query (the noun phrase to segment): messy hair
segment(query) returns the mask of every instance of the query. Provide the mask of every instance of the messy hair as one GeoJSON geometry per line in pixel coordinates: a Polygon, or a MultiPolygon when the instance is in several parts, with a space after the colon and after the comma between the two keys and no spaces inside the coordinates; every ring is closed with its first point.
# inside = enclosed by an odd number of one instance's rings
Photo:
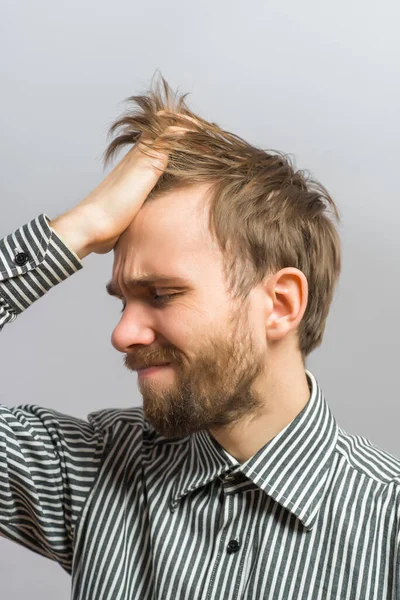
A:
{"type": "Polygon", "coordinates": [[[146,94],[129,97],[126,101],[134,106],[110,126],[109,137],[118,132],[103,154],[105,166],[120,147],[133,144],[145,136],[152,144],[153,149],[168,149],[169,159],[167,167],[147,199],[154,198],[168,191],[201,183],[209,183],[209,230],[223,253],[226,288],[234,300],[245,301],[251,290],[268,276],[286,267],[294,267],[303,272],[308,282],[308,303],[297,332],[298,346],[304,364],[307,356],[321,344],[328,314],[341,268],[341,252],[339,235],[329,211],[339,224],[340,218],[337,207],[326,189],[305,171],[295,169],[294,163],[288,155],[278,151],[257,148],[238,136],[222,129],[215,123],[206,121],[189,109],[185,101],[187,95],[174,92],[160,73],[146,94]],[[156,142],[170,124],[191,129],[183,135],[172,133],[164,136],[162,142],[156,142]]]}

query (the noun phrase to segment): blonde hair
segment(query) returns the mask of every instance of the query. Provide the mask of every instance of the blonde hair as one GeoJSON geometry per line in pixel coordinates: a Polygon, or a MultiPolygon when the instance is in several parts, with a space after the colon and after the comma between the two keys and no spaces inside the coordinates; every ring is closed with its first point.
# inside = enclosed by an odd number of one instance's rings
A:
{"type": "Polygon", "coordinates": [[[338,209],[326,189],[304,171],[296,170],[289,156],[279,151],[259,149],[238,136],[222,129],[215,123],[208,122],[190,111],[185,101],[186,95],[175,94],[161,74],[145,95],[132,96],[126,100],[134,106],[110,126],[109,137],[119,129],[117,137],[111,141],[104,154],[105,166],[119,147],[137,142],[143,133],[152,143],[172,124],[192,129],[184,135],[168,134],[158,143],[153,143],[154,149],[169,149],[169,164],[149,196],[149,200],[170,190],[207,182],[211,184],[209,228],[224,255],[227,290],[235,299],[244,301],[252,288],[264,280],[266,276],[286,267],[294,267],[303,272],[307,279],[309,292],[306,310],[298,328],[298,347],[304,363],[307,356],[321,344],[328,314],[341,268],[341,251],[339,234],[328,214],[329,208],[339,224],[340,218],[338,209]]]}

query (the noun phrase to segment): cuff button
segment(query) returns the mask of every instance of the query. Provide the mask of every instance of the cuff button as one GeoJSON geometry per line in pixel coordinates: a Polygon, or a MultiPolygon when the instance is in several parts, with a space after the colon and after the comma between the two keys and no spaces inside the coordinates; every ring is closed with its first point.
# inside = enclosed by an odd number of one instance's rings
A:
{"type": "Polygon", "coordinates": [[[14,259],[15,263],[19,266],[23,266],[24,265],[29,261],[29,257],[27,253],[23,252],[19,252],[15,257],[14,259]]]}

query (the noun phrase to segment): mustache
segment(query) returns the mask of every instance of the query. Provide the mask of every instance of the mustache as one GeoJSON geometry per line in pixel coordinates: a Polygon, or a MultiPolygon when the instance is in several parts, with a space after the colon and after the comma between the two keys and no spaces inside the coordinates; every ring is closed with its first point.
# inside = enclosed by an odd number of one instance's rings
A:
{"type": "Polygon", "coordinates": [[[149,351],[147,350],[137,350],[136,352],[127,354],[123,359],[124,365],[128,370],[135,371],[153,366],[156,366],[174,362],[178,362],[177,352],[172,351],[168,355],[164,352],[160,352],[160,350],[149,351]]]}

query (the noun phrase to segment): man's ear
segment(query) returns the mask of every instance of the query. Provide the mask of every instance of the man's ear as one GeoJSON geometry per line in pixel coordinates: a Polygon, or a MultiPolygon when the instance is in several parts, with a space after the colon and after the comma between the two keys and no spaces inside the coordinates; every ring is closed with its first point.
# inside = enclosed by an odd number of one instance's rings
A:
{"type": "Polygon", "coordinates": [[[297,329],[302,319],[306,309],[308,301],[308,282],[303,272],[296,268],[288,267],[281,270],[267,279],[265,283],[268,301],[268,307],[265,326],[267,339],[272,341],[283,339],[288,333],[297,329]]]}

